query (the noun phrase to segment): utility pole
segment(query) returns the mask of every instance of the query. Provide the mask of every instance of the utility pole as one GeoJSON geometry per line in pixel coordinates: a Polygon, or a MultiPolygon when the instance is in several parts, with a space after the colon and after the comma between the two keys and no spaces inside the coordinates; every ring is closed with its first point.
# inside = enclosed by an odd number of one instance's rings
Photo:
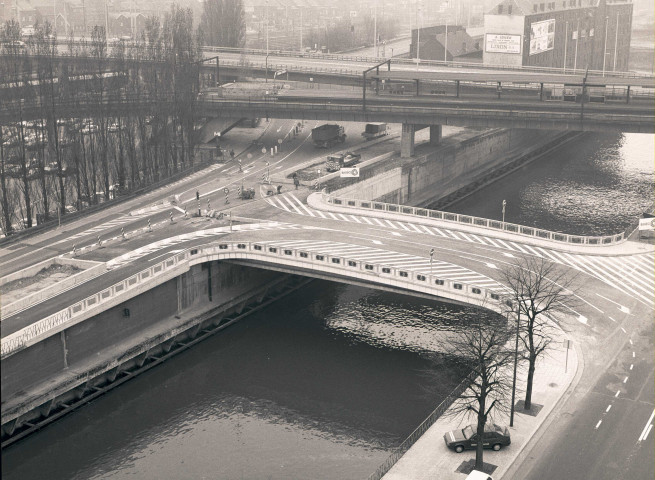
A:
{"type": "Polygon", "coordinates": [[[303,49],[303,8],[301,5],[300,12],[300,51],[304,50],[303,49]]]}
{"type": "Polygon", "coordinates": [[[266,12],[265,16],[266,22],[266,62],[265,83],[267,83],[268,77],[268,67],[269,45],[269,5],[268,0],[266,0],[266,12]]]}
{"type": "Polygon", "coordinates": [[[419,16],[420,6],[419,8],[419,3],[417,1],[417,8],[416,12],[417,16],[416,22],[417,32],[417,71],[418,71],[420,63],[420,33],[419,16]]]}

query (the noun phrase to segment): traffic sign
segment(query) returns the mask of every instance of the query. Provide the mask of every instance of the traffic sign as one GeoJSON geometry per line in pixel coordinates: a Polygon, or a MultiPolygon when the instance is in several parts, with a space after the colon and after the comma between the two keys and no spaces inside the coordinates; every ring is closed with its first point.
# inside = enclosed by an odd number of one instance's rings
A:
{"type": "Polygon", "coordinates": [[[267,151],[266,147],[263,147],[261,151],[261,152],[265,154],[267,151]]]}
{"type": "Polygon", "coordinates": [[[228,194],[229,192],[229,188],[227,187],[226,186],[223,190],[225,194],[228,194]]]}
{"type": "Polygon", "coordinates": [[[434,248],[431,248],[429,253],[431,257],[433,256],[435,252],[434,248]]]}

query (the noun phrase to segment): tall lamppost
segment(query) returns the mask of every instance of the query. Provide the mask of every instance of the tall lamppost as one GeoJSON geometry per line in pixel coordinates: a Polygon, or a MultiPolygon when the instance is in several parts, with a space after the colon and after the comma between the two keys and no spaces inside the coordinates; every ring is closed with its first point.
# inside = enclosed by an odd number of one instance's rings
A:
{"type": "Polygon", "coordinates": [[[268,68],[269,46],[269,5],[268,0],[266,2],[266,16],[265,14],[266,20],[266,58],[265,62],[266,64],[265,69],[266,67],[265,78],[265,83],[267,83],[268,77],[268,68]]]}
{"type": "Polygon", "coordinates": [[[607,48],[606,50],[607,42],[607,38],[608,22],[609,18],[610,17],[606,16],[604,41],[604,45],[603,52],[604,52],[603,59],[603,63],[602,74],[604,77],[605,73],[606,66],[607,48]]]}
{"type": "Polygon", "coordinates": [[[567,52],[568,29],[569,24],[567,20],[565,27],[565,34],[564,53],[563,70],[564,74],[566,72],[567,52]]]}
{"type": "Polygon", "coordinates": [[[515,344],[515,353],[513,373],[512,394],[510,416],[510,427],[512,427],[514,418],[516,385],[517,370],[518,358],[518,349],[520,326],[520,299],[517,303],[517,322],[515,344]]]}
{"type": "Polygon", "coordinates": [[[580,19],[578,18],[576,30],[576,41],[574,59],[574,74],[577,67],[577,60],[578,46],[580,38],[580,33],[579,29],[580,25],[580,19]]]}
{"type": "Polygon", "coordinates": [[[616,71],[617,49],[618,43],[619,19],[619,13],[617,13],[616,31],[615,34],[615,46],[614,50],[613,67],[613,71],[616,71]]]}

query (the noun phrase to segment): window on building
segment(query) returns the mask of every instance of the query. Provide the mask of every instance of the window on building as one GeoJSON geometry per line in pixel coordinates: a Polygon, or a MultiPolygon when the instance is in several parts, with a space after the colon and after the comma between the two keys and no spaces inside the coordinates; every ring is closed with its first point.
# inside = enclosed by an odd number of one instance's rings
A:
{"type": "Polygon", "coordinates": [[[541,12],[545,11],[545,5],[546,4],[542,3],[540,5],[540,11],[543,11],[541,12]]]}
{"type": "Polygon", "coordinates": [[[566,8],[566,1],[563,1],[562,4],[562,8],[566,8]]]}
{"type": "Polygon", "coordinates": [[[503,11],[504,7],[501,3],[501,5],[498,5],[498,14],[501,15],[503,14],[503,11]]]}
{"type": "Polygon", "coordinates": [[[467,47],[466,42],[462,42],[462,50],[463,52],[467,52],[467,47]]]}
{"type": "Polygon", "coordinates": [[[533,6],[533,12],[537,12],[538,10],[538,6],[539,5],[535,4],[533,6]]]}
{"type": "Polygon", "coordinates": [[[508,14],[510,14],[511,16],[512,12],[512,5],[508,5],[508,14]]]}

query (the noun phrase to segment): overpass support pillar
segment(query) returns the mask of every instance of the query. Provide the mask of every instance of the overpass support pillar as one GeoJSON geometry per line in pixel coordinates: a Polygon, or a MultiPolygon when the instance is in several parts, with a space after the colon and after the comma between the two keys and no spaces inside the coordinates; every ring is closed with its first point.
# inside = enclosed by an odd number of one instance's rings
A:
{"type": "Polygon", "coordinates": [[[416,125],[403,123],[402,125],[401,142],[401,158],[408,158],[413,156],[414,154],[415,137],[416,125]]]}
{"type": "Polygon", "coordinates": [[[430,130],[429,143],[432,145],[437,145],[441,143],[442,137],[442,125],[430,125],[430,130]]]}

